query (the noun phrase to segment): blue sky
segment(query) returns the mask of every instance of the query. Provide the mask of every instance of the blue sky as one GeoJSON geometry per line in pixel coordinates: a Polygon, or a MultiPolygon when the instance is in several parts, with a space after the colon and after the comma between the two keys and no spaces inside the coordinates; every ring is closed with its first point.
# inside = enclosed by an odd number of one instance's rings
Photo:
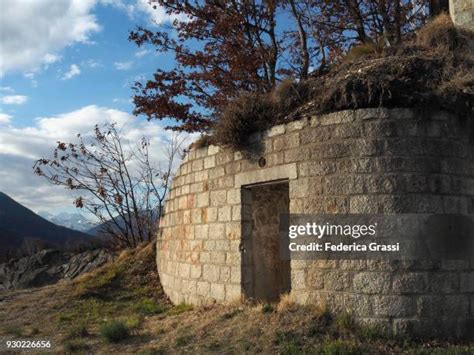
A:
{"type": "MultiPolygon", "coordinates": [[[[54,212],[73,209],[71,194],[59,187],[49,185],[40,178],[33,175],[31,167],[34,160],[50,154],[57,140],[73,140],[76,133],[87,133],[96,123],[118,122],[122,125],[124,134],[133,141],[141,131],[154,136],[156,145],[170,133],[163,130],[159,122],[148,122],[143,118],[132,117],[131,113],[133,109],[131,84],[138,78],[149,78],[157,68],[169,68],[173,63],[173,57],[155,53],[152,48],[137,48],[135,44],[128,41],[128,32],[140,24],[152,29],[171,20],[161,9],[153,10],[145,0],[0,0],[2,9],[0,14],[0,142],[0,190],[35,211],[44,210],[54,212]]],[[[156,156],[158,160],[162,157],[157,150],[156,156]]]]}

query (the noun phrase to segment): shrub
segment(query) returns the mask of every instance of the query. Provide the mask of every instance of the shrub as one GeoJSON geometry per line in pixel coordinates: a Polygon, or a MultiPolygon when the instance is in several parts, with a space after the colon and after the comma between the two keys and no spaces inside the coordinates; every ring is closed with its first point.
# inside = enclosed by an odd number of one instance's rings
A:
{"type": "Polygon", "coordinates": [[[272,92],[266,94],[248,93],[243,93],[238,97],[227,105],[221,114],[214,128],[214,134],[213,138],[216,143],[235,148],[245,148],[249,137],[252,133],[262,131],[271,127],[277,123],[294,110],[308,100],[310,93],[308,82],[296,82],[290,79],[286,79],[279,84],[272,92]]]}
{"type": "Polygon", "coordinates": [[[107,341],[112,343],[116,343],[121,341],[129,337],[129,329],[123,321],[115,320],[105,324],[101,326],[100,331],[101,336],[107,341]]]}
{"type": "Polygon", "coordinates": [[[251,93],[244,93],[228,104],[220,116],[215,128],[214,134],[216,141],[225,146],[230,146],[235,148],[239,148],[245,146],[249,135],[257,131],[261,131],[270,125],[275,122],[274,109],[272,102],[268,95],[262,95],[251,93]]]}
{"type": "Polygon", "coordinates": [[[276,112],[277,118],[280,119],[285,116],[308,100],[309,96],[309,87],[307,81],[296,82],[289,78],[284,80],[278,85],[275,88],[269,95],[270,100],[276,112]]]}
{"type": "Polygon", "coordinates": [[[85,324],[80,324],[71,328],[68,332],[66,336],[67,339],[72,339],[81,338],[85,337],[89,335],[87,328],[85,324]]]}

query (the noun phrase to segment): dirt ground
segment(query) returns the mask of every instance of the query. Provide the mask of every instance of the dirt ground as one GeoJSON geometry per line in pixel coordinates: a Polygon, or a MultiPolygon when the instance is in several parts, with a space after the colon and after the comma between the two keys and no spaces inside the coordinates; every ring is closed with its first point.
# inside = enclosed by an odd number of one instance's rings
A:
{"type": "Polygon", "coordinates": [[[332,315],[326,310],[310,306],[295,305],[289,297],[285,297],[277,304],[249,304],[217,305],[195,308],[186,304],[171,305],[161,290],[155,269],[154,252],[150,245],[135,251],[124,253],[113,262],[74,281],[63,281],[55,285],[40,288],[0,293],[0,327],[1,353],[7,353],[5,346],[7,340],[50,340],[53,346],[42,353],[137,353],[141,354],[202,353],[247,354],[260,353],[296,354],[386,354],[390,353],[421,354],[444,353],[461,354],[474,353],[474,344],[396,339],[378,333],[376,329],[362,328],[354,324],[349,314],[332,315]],[[110,323],[120,322],[126,330],[121,332],[110,328],[110,323]]]}

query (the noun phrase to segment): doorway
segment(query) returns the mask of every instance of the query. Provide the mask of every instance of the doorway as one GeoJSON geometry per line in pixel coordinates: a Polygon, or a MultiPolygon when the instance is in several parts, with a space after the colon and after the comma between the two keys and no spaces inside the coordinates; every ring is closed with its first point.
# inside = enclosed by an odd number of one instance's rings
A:
{"type": "Polygon", "coordinates": [[[280,248],[281,240],[279,227],[281,215],[289,213],[289,187],[288,180],[242,187],[242,251],[242,280],[245,296],[259,301],[277,301],[281,295],[290,291],[291,287],[291,276],[290,261],[281,259],[280,248]]]}

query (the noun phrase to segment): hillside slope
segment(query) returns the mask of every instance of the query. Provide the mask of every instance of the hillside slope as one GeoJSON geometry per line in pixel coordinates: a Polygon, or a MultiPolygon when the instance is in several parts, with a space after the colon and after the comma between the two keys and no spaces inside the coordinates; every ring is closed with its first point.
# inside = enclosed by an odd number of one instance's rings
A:
{"type": "Polygon", "coordinates": [[[1,250],[18,248],[22,243],[25,238],[39,239],[52,246],[60,246],[69,243],[84,241],[91,239],[90,235],[53,224],[17,202],[4,193],[0,192],[0,246],[1,250]]]}
{"type": "Polygon", "coordinates": [[[331,314],[325,309],[294,304],[288,296],[277,304],[253,304],[213,305],[195,308],[184,304],[172,306],[164,294],[159,283],[153,246],[148,245],[132,251],[123,252],[116,260],[93,272],[82,276],[74,281],[63,281],[56,285],[37,289],[0,293],[0,340],[25,339],[49,339],[54,346],[47,353],[64,353],[179,354],[186,353],[253,354],[257,353],[274,354],[373,354],[414,353],[418,354],[473,353],[473,344],[454,344],[447,342],[398,339],[383,335],[383,329],[356,326],[349,314],[331,314]]]}

